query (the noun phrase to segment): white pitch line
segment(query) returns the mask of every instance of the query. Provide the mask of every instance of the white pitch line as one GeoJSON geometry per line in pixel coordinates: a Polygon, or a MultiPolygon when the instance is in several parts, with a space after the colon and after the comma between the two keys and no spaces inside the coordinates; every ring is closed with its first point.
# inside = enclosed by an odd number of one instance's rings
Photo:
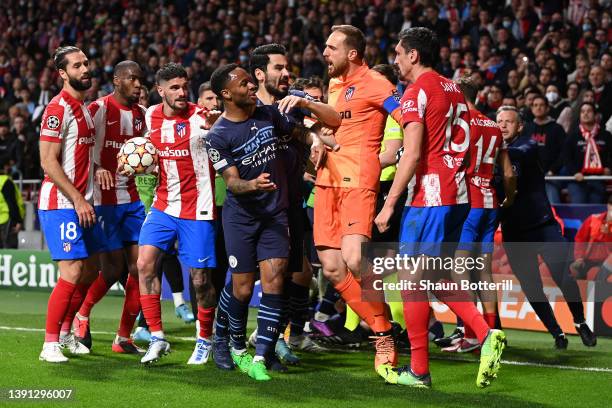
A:
{"type": "MultiPolygon", "coordinates": [[[[571,370],[591,372],[597,372],[612,373],[612,368],[592,367],[582,367],[563,365],[557,365],[532,362],[524,362],[518,361],[502,360],[503,365],[504,364],[519,366],[526,366],[542,368],[548,368],[566,370],[571,370]]],[[[0,326],[0,330],[7,330],[29,332],[44,332],[45,329],[39,328],[30,328],[18,327],[0,326]]],[[[435,356],[431,359],[466,362],[475,362],[471,360],[455,358],[447,358],[435,356]]],[[[177,339],[183,341],[195,341],[195,337],[167,336],[170,338],[177,339]]],[[[91,334],[115,335],[115,333],[103,331],[92,331],[91,334]]],[[[350,350],[353,351],[360,351],[358,350],[350,350]]]]}
{"type": "MultiPolygon", "coordinates": [[[[8,330],[28,332],[44,332],[46,329],[38,328],[30,328],[18,327],[0,326],[0,330],[8,330]]],[[[170,335],[167,337],[177,339],[183,341],[194,341],[197,339],[194,337],[188,337],[174,336],[170,335]]],[[[92,334],[114,335],[117,333],[102,331],[91,331],[92,334]]]]}

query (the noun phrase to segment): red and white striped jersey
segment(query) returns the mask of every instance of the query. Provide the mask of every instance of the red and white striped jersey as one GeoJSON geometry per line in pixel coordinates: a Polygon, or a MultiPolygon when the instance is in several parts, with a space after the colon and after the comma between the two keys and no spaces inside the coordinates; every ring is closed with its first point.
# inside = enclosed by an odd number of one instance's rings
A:
{"type": "MultiPolygon", "coordinates": [[[[61,143],[61,150],[59,160],[64,172],[70,181],[86,200],[91,202],[93,198],[94,173],[93,158],[95,138],[95,132],[93,120],[83,102],[76,99],[63,89],[59,94],[52,99],[45,109],[42,119],[40,134],[40,140],[46,142],[61,143]]],[[[66,209],[74,208],[72,201],[62,193],[46,173],[42,183],[39,199],[39,209],[43,210],[66,209]]]]}
{"type": "Polygon", "coordinates": [[[112,94],[100,98],[88,106],[89,111],[93,119],[96,131],[96,141],[94,151],[94,161],[97,165],[115,174],[115,186],[103,191],[96,182],[94,189],[94,205],[115,205],[131,203],[139,200],[134,177],[127,177],[115,172],[118,166],[117,155],[125,141],[134,137],[142,136],[146,133],[145,116],[146,108],[135,103],[132,107],[127,107],[119,103],[112,94]]]}
{"type": "Polygon", "coordinates": [[[200,128],[205,122],[205,110],[189,102],[188,107],[182,115],[171,117],[164,116],[162,103],[148,108],[146,115],[147,136],[158,150],[159,160],[159,182],[152,207],[178,218],[197,220],[213,220],[215,216],[214,181],[214,170],[208,156],[205,145],[204,136],[208,132],[200,128]]]}
{"type": "Polygon", "coordinates": [[[469,195],[472,208],[485,208],[490,209],[497,208],[498,204],[497,195],[492,183],[496,161],[499,151],[506,148],[499,128],[496,122],[490,119],[480,112],[474,109],[470,109],[470,164],[468,169],[469,195]]]}
{"type": "Polygon", "coordinates": [[[470,135],[469,123],[470,118],[465,99],[457,84],[433,71],[421,74],[417,79],[406,91],[401,99],[402,121],[404,126],[411,122],[423,123],[425,132],[422,143],[421,158],[416,168],[415,174],[408,186],[408,203],[415,207],[430,207],[465,204],[469,203],[468,189],[465,176],[468,164],[464,160],[469,153],[470,135]]]}

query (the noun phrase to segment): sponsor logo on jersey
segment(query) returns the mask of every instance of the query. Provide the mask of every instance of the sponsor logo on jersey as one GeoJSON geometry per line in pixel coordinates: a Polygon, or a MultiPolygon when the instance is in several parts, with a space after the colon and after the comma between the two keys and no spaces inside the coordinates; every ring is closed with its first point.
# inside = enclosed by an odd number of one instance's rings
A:
{"type": "Polygon", "coordinates": [[[463,158],[455,158],[448,154],[443,155],[443,161],[446,166],[451,169],[457,168],[461,167],[461,166],[463,162],[463,158]]]}
{"type": "Polygon", "coordinates": [[[188,157],[190,154],[188,149],[171,149],[168,147],[166,147],[165,150],[158,150],[159,157],[168,158],[188,157]]]}
{"type": "Polygon", "coordinates": [[[90,136],[92,137],[80,137],[78,140],[78,144],[94,144],[95,142],[95,136],[90,136]]]}
{"type": "Polygon", "coordinates": [[[107,148],[120,149],[123,145],[123,143],[112,140],[107,140],[105,142],[105,146],[103,147],[107,148]]]}
{"type": "Polygon", "coordinates": [[[406,100],[402,105],[401,110],[402,108],[402,113],[411,112],[415,112],[417,111],[417,107],[415,105],[415,101],[413,100],[406,100]]]}

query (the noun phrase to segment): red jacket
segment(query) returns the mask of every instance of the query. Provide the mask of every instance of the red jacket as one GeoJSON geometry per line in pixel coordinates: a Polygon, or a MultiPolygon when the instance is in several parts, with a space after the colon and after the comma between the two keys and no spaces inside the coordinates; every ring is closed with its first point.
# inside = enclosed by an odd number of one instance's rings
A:
{"type": "Polygon", "coordinates": [[[574,255],[576,259],[581,258],[595,262],[603,262],[608,256],[610,252],[610,245],[605,245],[600,243],[608,243],[612,242],[612,223],[606,222],[607,212],[597,214],[593,214],[586,219],[578,231],[575,237],[575,242],[574,255]]]}

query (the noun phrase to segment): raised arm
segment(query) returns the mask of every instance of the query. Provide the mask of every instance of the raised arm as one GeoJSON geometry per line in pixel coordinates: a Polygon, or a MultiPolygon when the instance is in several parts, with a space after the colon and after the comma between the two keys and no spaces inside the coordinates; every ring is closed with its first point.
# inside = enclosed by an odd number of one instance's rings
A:
{"type": "Polygon", "coordinates": [[[281,113],[286,114],[290,112],[294,108],[299,108],[306,109],[313,113],[321,123],[327,127],[336,128],[340,126],[341,118],[334,108],[328,104],[295,95],[289,95],[278,102],[278,108],[281,113]]]}

